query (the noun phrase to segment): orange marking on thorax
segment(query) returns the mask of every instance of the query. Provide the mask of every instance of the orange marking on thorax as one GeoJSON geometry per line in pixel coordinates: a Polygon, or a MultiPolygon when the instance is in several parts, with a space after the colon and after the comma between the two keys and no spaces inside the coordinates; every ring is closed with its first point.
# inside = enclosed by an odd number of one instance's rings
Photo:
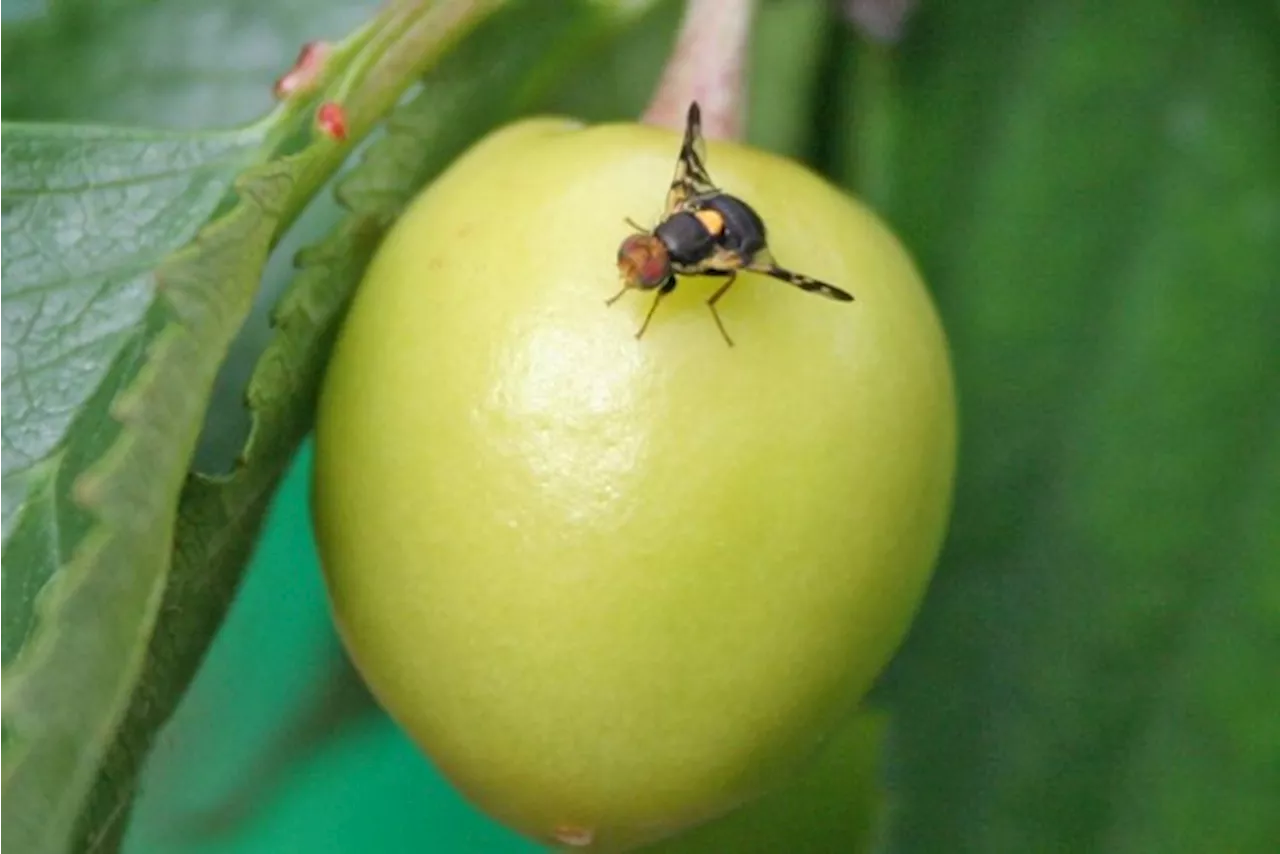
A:
{"type": "Polygon", "coordinates": [[[694,215],[704,226],[712,236],[718,236],[723,232],[725,223],[723,216],[717,211],[710,209],[705,209],[694,212],[694,215]]]}

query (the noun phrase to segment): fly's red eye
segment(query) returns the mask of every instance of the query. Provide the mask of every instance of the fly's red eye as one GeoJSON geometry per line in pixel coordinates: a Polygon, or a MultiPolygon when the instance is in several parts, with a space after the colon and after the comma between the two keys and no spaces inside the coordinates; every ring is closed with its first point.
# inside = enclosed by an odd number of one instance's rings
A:
{"type": "Polygon", "coordinates": [[[639,277],[644,284],[651,286],[659,284],[666,279],[668,273],[665,255],[653,253],[646,256],[639,270],[639,277]]]}
{"type": "Polygon", "coordinates": [[[634,235],[624,240],[618,251],[618,266],[624,276],[635,286],[646,288],[654,287],[667,280],[670,273],[667,253],[664,245],[652,235],[634,235]]]}
{"type": "Polygon", "coordinates": [[[634,263],[645,254],[644,243],[645,237],[642,235],[634,235],[626,238],[619,247],[617,255],[618,262],[629,261],[634,263]]]}
{"type": "Polygon", "coordinates": [[[654,288],[666,281],[672,271],[667,260],[667,247],[651,234],[631,234],[618,249],[618,267],[633,286],[643,288],[654,288]]]}

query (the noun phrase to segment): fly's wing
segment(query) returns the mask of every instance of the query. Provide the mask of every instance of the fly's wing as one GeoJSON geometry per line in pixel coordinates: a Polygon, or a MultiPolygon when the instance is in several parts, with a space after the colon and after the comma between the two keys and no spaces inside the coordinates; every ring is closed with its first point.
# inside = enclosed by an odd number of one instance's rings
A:
{"type": "Polygon", "coordinates": [[[853,296],[840,288],[805,275],[788,270],[777,265],[768,250],[764,249],[746,266],[747,270],[758,272],[787,283],[807,292],[816,293],[831,299],[843,302],[850,302],[854,300],[853,296]]]}
{"type": "Polygon", "coordinates": [[[850,302],[855,299],[852,295],[835,286],[781,267],[776,264],[768,247],[761,248],[750,261],[746,261],[740,254],[718,245],[708,257],[692,265],[677,266],[677,271],[686,275],[730,275],[739,270],[746,270],[760,273],[787,283],[807,292],[814,293],[842,302],[850,302]]]}
{"type": "Polygon", "coordinates": [[[688,111],[684,139],[679,153],[675,173],[666,198],[666,214],[670,215],[685,207],[691,199],[715,192],[716,188],[708,175],[704,164],[705,156],[705,141],[702,135],[699,104],[694,100],[688,111]]]}

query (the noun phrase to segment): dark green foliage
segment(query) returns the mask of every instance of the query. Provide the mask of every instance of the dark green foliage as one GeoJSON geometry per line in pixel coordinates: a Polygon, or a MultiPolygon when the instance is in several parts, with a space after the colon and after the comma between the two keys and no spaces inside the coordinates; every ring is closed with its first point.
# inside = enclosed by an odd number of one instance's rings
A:
{"type": "MultiPolygon", "coordinates": [[[[1280,834],[1280,702],[1270,687],[1280,655],[1280,287],[1280,129],[1275,106],[1280,64],[1274,8],[1184,1],[1171,3],[926,4],[883,77],[884,127],[853,127],[854,141],[893,140],[875,178],[876,202],[917,253],[944,314],[962,392],[962,471],[950,541],[924,613],[888,685],[901,737],[896,851],[1268,851],[1280,834]]],[[[863,173],[855,152],[844,174],[863,173]]]]}

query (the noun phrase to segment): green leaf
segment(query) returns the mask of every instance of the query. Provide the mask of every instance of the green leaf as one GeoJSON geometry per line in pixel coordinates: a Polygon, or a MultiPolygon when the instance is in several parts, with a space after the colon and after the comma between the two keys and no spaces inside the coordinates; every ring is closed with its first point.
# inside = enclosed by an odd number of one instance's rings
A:
{"type": "Polygon", "coordinates": [[[182,440],[201,411],[199,349],[236,319],[221,305],[201,300],[182,261],[165,262],[203,226],[262,140],[258,131],[185,138],[162,134],[75,127],[10,126],[3,137],[4,293],[3,571],[4,763],[4,830],[21,850],[42,851],[69,826],[101,747],[113,727],[137,670],[168,562],[174,496],[187,462],[182,440]]]}
{"type": "Polygon", "coordinates": [[[481,134],[539,104],[555,84],[577,67],[583,53],[617,34],[647,8],[645,3],[604,4],[590,0],[573,0],[551,17],[538,2],[513,3],[491,17],[423,79],[419,94],[387,119],[385,135],[374,142],[359,165],[338,184],[337,196],[348,213],[324,241],[299,253],[300,271],[272,314],[274,334],[253,373],[247,393],[253,429],[234,470],[226,475],[193,474],[183,490],[178,515],[174,564],[143,672],[121,731],[107,758],[80,831],[85,840],[118,840],[128,817],[132,786],[155,733],[171,714],[193,676],[228,607],[280,479],[312,423],[315,401],[332,341],[350,299],[385,231],[416,193],[481,134]]]}
{"type": "Polygon", "coordinates": [[[1274,104],[1280,81],[1280,24],[1271,4],[987,2],[922,4],[906,40],[889,56],[864,48],[845,85],[855,126],[843,174],[860,181],[914,250],[934,288],[954,350],[963,410],[961,473],[951,537],[928,602],[888,685],[901,741],[894,777],[899,801],[891,851],[1266,852],[1280,836],[1280,699],[1273,688],[1280,649],[1280,349],[1275,342],[1280,306],[1280,130],[1274,104]],[[862,110],[869,82],[877,109],[862,110]]]}
{"type": "Polygon", "coordinates": [[[3,116],[5,120],[69,121],[195,129],[229,126],[253,120],[273,108],[272,83],[290,66],[304,41],[339,38],[367,19],[380,4],[375,0],[201,0],[197,8],[185,0],[82,0],[76,3],[55,3],[43,18],[5,24],[3,36],[3,116]]]}
{"type": "MultiPolygon", "coordinates": [[[[187,0],[72,0],[52,6],[43,18],[4,27],[4,118],[11,119],[138,124],[184,128],[222,127],[259,116],[274,104],[272,86],[293,61],[304,41],[339,38],[379,4],[373,0],[202,0],[197,14],[187,0]]],[[[273,254],[250,313],[237,336],[215,382],[213,396],[197,450],[197,463],[226,471],[248,432],[248,418],[243,405],[244,386],[268,335],[267,313],[288,280],[288,260],[279,249],[295,248],[324,234],[338,219],[337,205],[326,195],[310,204],[273,254]]]]}
{"type": "MultiPolygon", "coordinates": [[[[68,849],[82,805],[131,697],[168,579],[177,503],[216,372],[251,303],[270,247],[306,201],[341,162],[348,148],[318,134],[305,141],[316,101],[304,98],[287,104],[246,130],[182,139],[172,134],[42,125],[5,127],[4,170],[14,177],[4,183],[4,410],[4,594],[4,832],[15,849],[37,854],[68,849]],[[230,175],[253,162],[234,182],[234,196],[225,196],[230,175]]],[[[343,98],[352,140],[360,139],[443,49],[498,4],[457,0],[427,7],[394,4],[337,50],[318,82],[317,97],[343,98]]]]}

